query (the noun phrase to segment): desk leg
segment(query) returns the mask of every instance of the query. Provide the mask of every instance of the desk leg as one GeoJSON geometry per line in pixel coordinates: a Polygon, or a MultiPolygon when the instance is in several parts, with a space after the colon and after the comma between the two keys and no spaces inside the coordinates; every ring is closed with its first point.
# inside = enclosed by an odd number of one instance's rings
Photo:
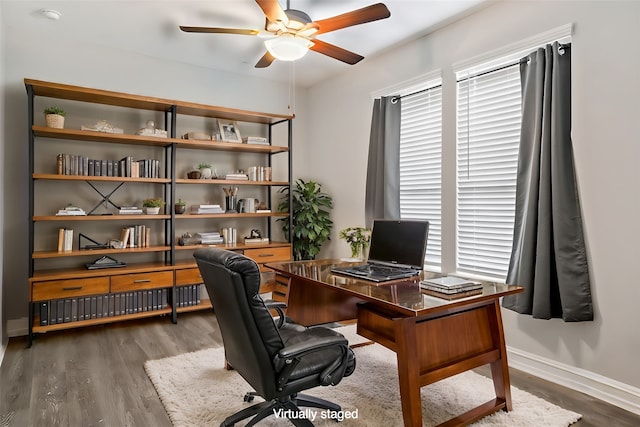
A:
{"type": "Polygon", "coordinates": [[[410,343],[416,343],[416,324],[414,318],[395,318],[394,323],[395,341],[397,345],[397,359],[400,395],[404,422],[405,427],[413,427],[422,426],[422,415],[421,406],[419,361],[415,350],[412,351],[410,343]]]}
{"type": "Polygon", "coordinates": [[[490,319],[494,342],[496,342],[500,351],[500,358],[490,364],[496,397],[505,401],[505,409],[512,412],[512,404],[509,373],[505,341],[501,315],[500,302],[496,299],[492,308],[493,314],[490,319]]]}

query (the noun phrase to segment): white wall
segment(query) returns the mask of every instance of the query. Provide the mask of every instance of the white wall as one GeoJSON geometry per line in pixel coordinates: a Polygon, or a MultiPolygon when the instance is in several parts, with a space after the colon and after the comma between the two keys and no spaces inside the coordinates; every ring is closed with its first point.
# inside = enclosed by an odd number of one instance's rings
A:
{"type": "MultiPolygon", "coordinates": [[[[639,398],[640,376],[637,360],[640,349],[640,336],[635,330],[639,317],[640,288],[637,284],[637,243],[640,239],[640,205],[637,187],[640,177],[638,162],[640,156],[638,106],[640,91],[637,76],[640,60],[637,42],[640,38],[640,2],[575,2],[518,1],[500,2],[418,40],[391,50],[376,58],[369,58],[347,73],[314,86],[309,93],[309,114],[323,119],[310,123],[309,157],[316,159],[309,167],[308,175],[319,178],[335,201],[335,229],[332,244],[323,251],[325,255],[345,256],[348,252],[347,245],[337,239],[337,231],[347,226],[364,224],[364,187],[373,92],[441,68],[443,78],[444,156],[454,156],[455,132],[455,82],[451,64],[471,58],[569,23],[575,23],[572,51],[573,113],[573,136],[577,174],[582,200],[595,306],[595,321],[582,323],[565,323],[560,320],[537,320],[505,310],[504,319],[508,346],[533,358],[606,377],[634,387],[630,390],[639,398]]],[[[451,225],[455,200],[444,199],[444,217],[451,225]]],[[[454,188],[453,170],[445,169],[444,186],[454,188]]],[[[453,240],[443,242],[450,254],[453,240]]]]}
{"type": "MultiPolygon", "coordinates": [[[[4,200],[12,200],[11,209],[4,210],[4,243],[13,249],[4,254],[3,293],[5,301],[10,301],[4,312],[10,335],[26,334],[28,289],[28,220],[25,214],[28,209],[28,181],[27,96],[23,78],[29,78],[88,87],[258,111],[286,114],[291,114],[288,85],[175,63],[168,62],[111,49],[83,45],[80,39],[76,44],[65,43],[52,50],[48,43],[42,43],[42,34],[30,34],[9,25],[2,25],[6,37],[4,74],[1,82],[5,91],[4,102],[7,107],[2,117],[7,125],[1,127],[4,152],[6,156],[2,177],[9,183],[4,190],[4,200]]],[[[294,139],[304,140],[305,102],[294,102],[296,117],[293,129],[294,139]]],[[[305,150],[297,150],[297,141],[292,152],[295,165],[305,150]]],[[[298,90],[296,96],[304,97],[304,90],[298,90]]]]}
{"type": "MultiPolygon", "coordinates": [[[[4,54],[5,50],[4,46],[5,36],[3,26],[0,25],[0,129],[4,129],[4,113],[5,109],[4,98],[4,85],[2,84],[4,75],[4,54]]],[[[4,312],[3,307],[4,303],[3,296],[3,277],[0,275],[0,364],[2,360],[7,342],[6,324],[4,321],[4,312]]],[[[3,271],[4,251],[4,239],[0,239],[0,271],[3,271]]],[[[0,164],[5,165],[4,146],[4,138],[0,137],[0,164]]],[[[0,198],[0,224],[4,224],[3,220],[4,216],[4,198],[0,198]]],[[[0,175],[0,188],[4,188],[4,175],[0,175]]],[[[0,2],[0,24],[3,18],[2,13],[2,5],[0,2]]]]}

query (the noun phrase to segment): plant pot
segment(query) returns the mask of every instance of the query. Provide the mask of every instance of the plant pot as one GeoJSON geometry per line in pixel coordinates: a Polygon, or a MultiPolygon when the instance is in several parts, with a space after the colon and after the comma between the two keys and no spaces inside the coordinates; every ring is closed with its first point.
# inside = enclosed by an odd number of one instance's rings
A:
{"type": "Polygon", "coordinates": [[[161,207],[145,207],[145,211],[147,215],[155,215],[159,214],[160,208],[161,207]]]}
{"type": "Polygon", "coordinates": [[[176,204],[175,206],[174,204],[174,210],[175,214],[184,214],[186,210],[186,205],[180,205],[176,204]]]}
{"type": "Polygon", "coordinates": [[[201,168],[200,170],[202,179],[211,179],[213,175],[213,172],[211,168],[201,168]]]}
{"type": "Polygon", "coordinates": [[[57,114],[46,114],[45,116],[47,127],[60,129],[64,128],[64,123],[65,117],[61,115],[57,114]]]}
{"type": "Polygon", "coordinates": [[[187,173],[187,178],[190,179],[200,179],[201,177],[201,173],[199,170],[195,170],[187,173]]]}

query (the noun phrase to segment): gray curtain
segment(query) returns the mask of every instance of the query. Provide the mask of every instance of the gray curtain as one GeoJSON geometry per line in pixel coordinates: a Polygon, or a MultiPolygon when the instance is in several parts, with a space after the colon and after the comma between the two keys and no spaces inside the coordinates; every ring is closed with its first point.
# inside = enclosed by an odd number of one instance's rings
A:
{"type": "Polygon", "coordinates": [[[371,128],[366,184],[365,203],[365,224],[371,228],[374,219],[400,219],[399,170],[400,123],[401,109],[401,101],[399,96],[394,97],[384,97],[374,100],[371,128]]]}
{"type": "Polygon", "coordinates": [[[503,298],[503,307],[541,319],[561,318],[565,321],[593,321],[593,312],[580,206],[574,168],[571,135],[571,45],[561,45],[556,42],[539,49],[521,60],[520,65],[522,89],[522,122],[517,181],[516,212],[513,247],[506,283],[522,285],[525,289],[524,293],[503,298]]]}

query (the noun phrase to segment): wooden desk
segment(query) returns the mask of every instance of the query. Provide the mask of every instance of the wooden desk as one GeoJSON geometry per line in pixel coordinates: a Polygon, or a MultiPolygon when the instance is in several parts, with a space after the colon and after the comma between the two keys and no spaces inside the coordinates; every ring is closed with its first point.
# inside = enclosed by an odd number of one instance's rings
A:
{"type": "MultiPolygon", "coordinates": [[[[288,305],[287,316],[297,322],[308,326],[327,322],[357,319],[357,333],[394,351],[397,355],[400,394],[405,426],[422,426],[420,387],[486,364],[490,364],[496,398],[481,405],[440,425],[442,426],[464,426],[501,409],[509,411],[512,407],[507,359],[499,301],[500,297],[521,292],[524,288],[493,283],[484,283],[482,294],[455,300],[448,300],[430,296],[421,291],[417,279],[379,284],[332,274],[330,268],[337,260],[267,263],[276,273],[276,284],[288,305]]],[[[422,278],[438,276],[425,272],[422,278]]]]}

